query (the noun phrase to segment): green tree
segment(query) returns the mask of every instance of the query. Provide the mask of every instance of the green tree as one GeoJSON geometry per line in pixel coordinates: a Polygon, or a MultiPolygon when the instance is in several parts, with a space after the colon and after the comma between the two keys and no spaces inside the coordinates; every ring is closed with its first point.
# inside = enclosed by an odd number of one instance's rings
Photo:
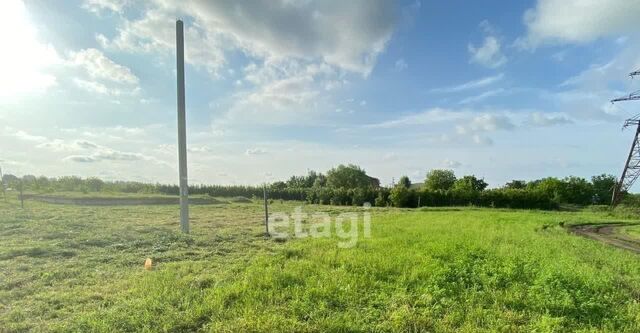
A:
{"type": "Polygon", "coordinates": [[[549,177],[529,182],[527,185],[527,190],[537,190],[543,193],[554,201],[557,202],[563,202],[564,199],[562,195],[564,185],[562,181],[554,177],[549,177]]]}
{"type": "Polygon", "coordinates": [[[10,174],[4,174],[2,180],[7,188],[11,188],[15,189],[20,181],[20,180],[17,176],[10,174]]]}
{"type": "Polygon", "coordinates": [[[387,194],[383,191],[378,191],[378,195],[375,199],[374,203],[376,207],[383,207],[387,206],[388,201],[387,198],[387,194]]]}
{"type": "Polygon", "coordinates": [[[593,200],[594,194],[592,184],[583,178],[570,176],[563,179],[562,180],[552,177],[545,178],[531,182],[527,185],[527,189],[531,189],[540,191],[558,203],[566,203],[582,205],[590,204],[593,200]]]}
{"type": "Polygon", "coordinates": [[[456,180],[455,173],[451,170],[447,170],[435,169],[428,172],[424,184],[424,188],[428,190],[447,190],[451,189],[456,180]]]}
{"type": "Polygon", "coordinates": [[[411,183],[410,179],[406,176],[401,176],[399,180],[398,185],[404,186],[405,188],[409,188],[411,187],[411,183]]]}
{"type": "Polygon", "coordinates": [[[49,190],[50,182],[48,178],[44,176],[41,176],[37,178],[34,185],[34,190],[39,191],[45,191],[49,190]]]}
{"type": "Polygon", "coordinates": [[[371,182],[365,171],[358,166],[350,164],[346,166],[341,165],[328,171],[326,178],[327,178],[326,182],[329,187],[338,188],[354,189],[357,188],[365,188],[371,186],[371,182]]]}
{"type": "Polygon", "coordinates": [[[601,174],[603,175],[593,176],[591,179],[594,195],[594,203],[607,205],[611,203],[612,193],[617,181],[615,176],[606,174],[601,174]]]}
{"type": "Polygon", "coordinates": [[[296,176],[294,175],[289,178],[286,183],[287,187],[292,188],[304,188],[305,186],[305,177],[303,176],[296,176]]]}
{"type": "Polygon", "coordinates": [[[98,178],[93,177],[91,178],[87,178],[85,181],[87,187],[89,191],[94,192],[101,192],[104,186],[104,182],[98,178]]]}
{"type": "Polygon", "coordinates": [[[594,193],[592,184],[584,178],[571,176],[572,177],[566,177],[563,181],[564,184],[563,189],[561,196],[564,202],[581,205],[587,205],[593,202],[594,193]]]}
{"type": "Polygon", "coordinates": [[[270,185],[270,188],[273,190],[284,190],[287,186],[287,184],[285,182],[281,181],[276,181],[270,185]]]}
{"type": "Polygon", "coordinates": [[[312,170],[310,170],[306,176],[292,176],[287,180],[286,185],[289,188],[310,188],[316,185],[316,181],[320,178],[319,182],[323,184],[325,176],[312,170]]]}
{"type": "Polygon", "coordinates": [[[393,205],[393,206],[398,207],[408,207],[411,197],[411,191],[403,185],[399,184],[392,188],[390,192],[389,199],[393,205]]]}
{"type": "Polygon", "coordinates": [[[310,170],[307,175],[307,176],[304,177],[304,186],[305,188],[309,188],[314,186],[317,179],[323,177],[325,177],[320,173],[316,172],[312,170],[310,170]]]}
{"type": "Polygon", "coordinates": [[[524,180],[513,180],[505,184],[504,188],[509,189],[522,189],[526,188],[527,184],[524,180]]]}
{"type": "Polygon", "coordinates": [[[456,180],[454,183],[453,188],[455,190],[469,192],[479,192],[484,190],[488,185],[483,179],[479,179],[472,175],[468,175],[456,180]]]}
{"type": "Polygon", "coordinates": [[[312,185],[314,187],[321,187],[325,186],[327,181],[326,176],[320,173],[315,179],[312,185]]]}

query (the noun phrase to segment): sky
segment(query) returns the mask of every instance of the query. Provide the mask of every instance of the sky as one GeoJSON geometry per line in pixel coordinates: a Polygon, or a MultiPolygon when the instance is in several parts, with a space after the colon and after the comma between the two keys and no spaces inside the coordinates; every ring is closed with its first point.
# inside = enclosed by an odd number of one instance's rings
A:
{"type": "Polygon", "coordinates": [[[193,183],[252,184],[281,180],[313,170],[324,172],[339,164],[355,163],[387,185],[404,174],[419,183],[430,168],[452,169],[460,176],[474,173],[495,188],[513,179],[620,174],[633,137],[633,130],[620,131],[624,120],[638,113],[639,102],[609,103],[611,99],[640,89],[627,73],[640,68],[640,46],[636,19],[640,14],[640,0],[441,1],[331,0],[216,1],[178,0],[86,0],[82,1],[6,0],[1,2],[0,43],[0,166],[5,173],[56,176],[74,175],[112,180],[177,183],[177,147],[175,19],[185,22],[186,96],[189,181],[193,183]]]}

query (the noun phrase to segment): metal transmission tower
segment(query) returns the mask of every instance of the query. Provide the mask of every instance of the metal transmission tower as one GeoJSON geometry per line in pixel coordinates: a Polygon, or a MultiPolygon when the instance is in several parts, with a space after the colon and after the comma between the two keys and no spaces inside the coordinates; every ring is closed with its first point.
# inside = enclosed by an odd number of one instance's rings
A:
{"type": "MultiPolygon", "coordinates": [[[[623,126],[623,129],[634,125],[636,129],[635,134],[626,162],[623,172],[618,182],[613,189],[612,202],[613,207],[614,206],[621,202],[623,196],[633,184],[640,175],[640,114],[626,120],[623,126]]],[[[612,103],[624,101],[640,100],[640,91],[636,91],[626,96],[625,96],[611,100],[612,103]]],[[[629,73],[629,76],[633,77],[640,74],[640,70],[629,73]]]]}

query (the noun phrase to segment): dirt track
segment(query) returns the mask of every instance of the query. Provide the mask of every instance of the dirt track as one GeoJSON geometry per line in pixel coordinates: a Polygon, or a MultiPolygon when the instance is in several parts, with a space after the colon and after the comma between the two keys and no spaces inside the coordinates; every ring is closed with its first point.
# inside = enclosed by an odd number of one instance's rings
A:
{"type": "MultiPolygon", "coordinates": [[[[52,204],[75,205],[88,206],[117,206],[140,205],[170,205],[179,204],[179,197],[119,197],[98,197],[76,198],[52,196],[32,195],[24,195],[24,200],[31,200],[49,203],[52,204]]],[[[194,205],[220,204],[225,203],[215,199],[195,198],[189,198],[189,204],[194,205]]]]}
{"type": "Polygon", "coordinates": [[[637,224],[610,223],[605,224],[596,224],[574,225],[568,227],[569,231],[575,234],[602,242],[614,246],[635,252],[640,254],[640,239],[634,239],[622,233],[618,232],[620,228],[637,224]]]}

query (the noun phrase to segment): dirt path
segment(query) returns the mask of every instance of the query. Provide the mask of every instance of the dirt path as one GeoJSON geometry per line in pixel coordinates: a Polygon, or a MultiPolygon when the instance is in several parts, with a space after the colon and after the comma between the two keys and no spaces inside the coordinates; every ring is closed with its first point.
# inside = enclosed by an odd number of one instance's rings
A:
{"type": "Polygon", "coordinates": [[[568,227],[569,231],[575,234],[602,242],[614,246],[635,252],[640,254],[640,239],[634,239],[620,232],[619,229],[624,227],[639,224],[619,223],[607,223],[605,224],[596,224],[574,225],[568,227]]]}
{"type": "MultiPolygon", "coordinates": [[[[78,198],[51,196],[33,195],[24,195],[24,200],[31,200],[49,203],[52,204],[75,205],[88,206],[117,206],[140,205],[174,205],[179,204],[179,197],[96,197],[78,198]]],[[[222,204],[223,202],[213,198],[189,198],[189,204],[194,205],[222,204]]]]}

